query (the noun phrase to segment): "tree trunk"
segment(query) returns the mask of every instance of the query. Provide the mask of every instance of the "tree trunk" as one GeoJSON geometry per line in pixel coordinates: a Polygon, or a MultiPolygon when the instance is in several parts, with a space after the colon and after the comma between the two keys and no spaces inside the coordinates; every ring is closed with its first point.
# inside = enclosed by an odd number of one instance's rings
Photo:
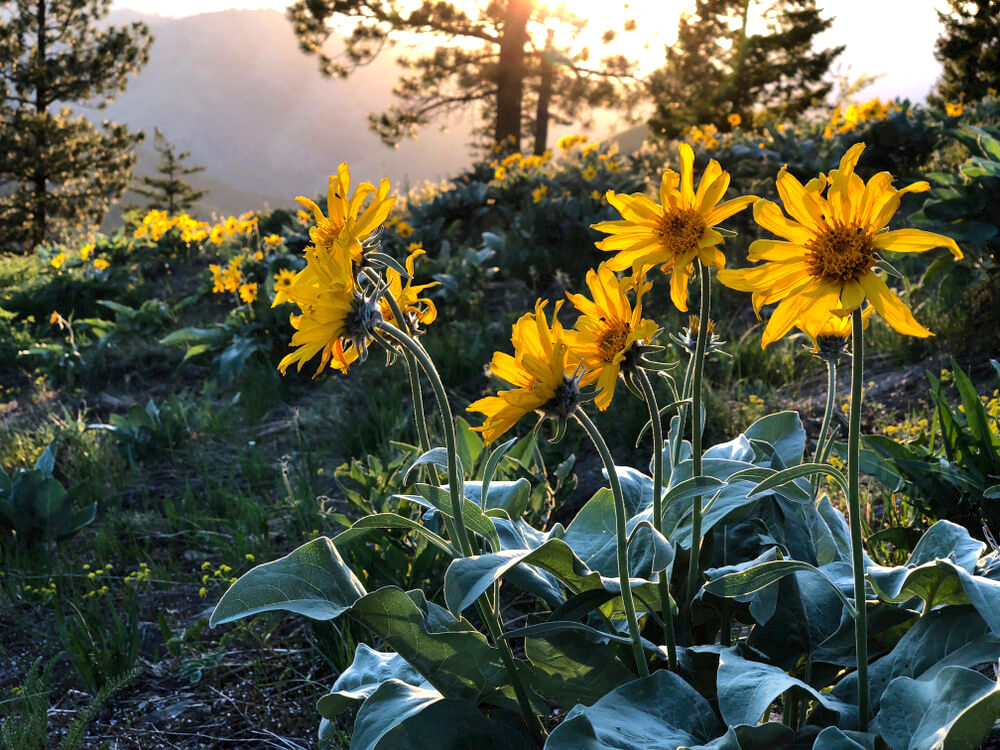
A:
{"type": "Polygon", "coordinates": [[[504,151],[520,150],[520,139],[524,67],[524,49],[528,38],[527,31],[527,22],[531,12],[532,0],[508,0],[507,9],[500,45],[497,97],[497,117],[495,127],[495,141],[503,146],[504,151]]]}
{"type": "Polygon", "coordinates": [[[44,151],[44,126],[42,121],[48,105],[46,53],[47,41],[46,27],[47,21],[47,0],[37,0],[36,14],[37,34],[35,85],[35,108],[38,118],[35,123],[36,131],[36,147],[39,160],[32,179],[33,191],[33,221],[29,247],[33,249],[44,242],[47,231],[46,198],[47,190],[47,178],[41,171],[41,158],[44,151]]]}
{"type": "Polygon", "coordinates": [[[554,31],[549,28],[546,43],[546,47],[542,57],[541,66],[541,80],[536,111],[534,141],[534,154],[538,156],[543,155],[546,149],[549,114],[549,107],[552,89],[553,69],[551,59],[552,45],[554,31]]]}

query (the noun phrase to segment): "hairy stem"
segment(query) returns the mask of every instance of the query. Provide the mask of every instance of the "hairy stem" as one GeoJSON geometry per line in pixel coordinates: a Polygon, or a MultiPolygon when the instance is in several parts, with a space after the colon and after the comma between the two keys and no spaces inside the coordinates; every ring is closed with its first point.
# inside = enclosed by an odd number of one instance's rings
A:
{"type": "Polygon", "coordinates": [[[869,717],[868,657],[865,577],[860,506],[860,479],[859,474],[861,414],[864,345],[863,340],[863,322],[861,310],[857,308],[852,314],[852,390],[850,410],[848,448],[848,499],[856,608],[855,627],[858,679],[859,729],[864,732],[868,731],[869,717]]]}
{"type": "Polygon", "coordinates": [[[578,408],[572,414],[587,433],[601,457],[608,475],[615,506],[617,560],[621,593],[638,673],[641,678],[649,675],[648,665],[644,654],[630,581],[628,557],[625,503],[619,479],[612,456],[601,434],[596,426],[582,409],[578,408]]]}
{"type": "MultiPolygon", "coordinates": [[[[702,473],[702,389],[704,362],[707,344],[710,307],[711,280],[708,268],[701,263],[700,259],[696,259],[695,264],[698,271],[701,291],[699,324],[694,359],[692,378],[692,477],[700,477],[702,473]]],[[[691,554],[688,572],[686,596],[686,611],[690,615],[691,604],[698,588],[702,522],[702,499],[700,495],[694,498],[692,509],[692,529],[691,554]]]]}
{"type": "MultiPolygon", "coordinates": [[[[448,480],[457,535],[456,543],[464,556],[471,556],[474,552],[464,521],[462,481],[458,466],[457,443],[454,418],[444,385],[429,355],[417,341],[389,323],[383,321],[378,324],[380,330],[411,354],[424,371],[435,393],[443,424],[448,462],[448,480]]],[[[505,664],[524,719],[528,727],[540,742],[544,738],[545,732],[537,715],[531,705],[529,695],[522,681],[509,643],[500,637],[502,633],[498,601],[495,606],[484,593],[477,602],[477,607],[505,664]]]]}
{"type": "Polygon", "coordinates": [[[832,436],[830,432],[836,397],[836,373],[837,365],[833,358],[827,360],[828,379],[827,398],[824,414],[815,452],[814,462],[820,462],[824,461],[828,452],[828,441],[832,442],[832,436]]]}
{"type": "MultiPolygon", "coordinates": [[[[654,389],[645,370],[636,368],[636,377],[641,389],[650,415],[653,444],[653,526],[656,531],[662,533],[663,458],[664,446],[662,427],[654,389]]],[[[669,578],[662,570],[658,576],[658,586],[662,608],[662,612],[669,667],[673,671],[677,670],[677,657],[672,609],[669,591],[669,578]]]]}

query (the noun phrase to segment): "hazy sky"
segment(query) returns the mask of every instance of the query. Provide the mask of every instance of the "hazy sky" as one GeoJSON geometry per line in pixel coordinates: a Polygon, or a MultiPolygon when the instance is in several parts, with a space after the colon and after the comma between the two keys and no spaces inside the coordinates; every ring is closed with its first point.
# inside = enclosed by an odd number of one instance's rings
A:
{"type": "MultiPolygon", "coordinates": [[[[886,98],[899,96],[921,101],[939,75],[941,67],[933,57],[933,44],[940,30],[935,8],[947,5],[943,0],[822,0],[819,4],[826,15],[835,17],[834,24],[821,41],[826,45],[847,45],[838,62],[854,77],[866,73],[884,75],[864,94],[886,98]]],[[[623,4],[609,4],[604,0],[568,0],[567,6],[584,18],[591,13],[605,19],[617,11],[639,21],[639,33],[647,44],[647,51],[641,54],[646,67],[654,65],[663,55],[658,51],[675,37],[677,14],[689,3],[684,0],[632,0],[628,11],[623,4]],[[657,27],[664,30],[659,34],[655,31],[657,27]]],[[[283,10],[289,2],[279,0],[116,0],[113,7],[169,16],[183,16],[235,8],[250,9],[269,8],[283,10]]]]}

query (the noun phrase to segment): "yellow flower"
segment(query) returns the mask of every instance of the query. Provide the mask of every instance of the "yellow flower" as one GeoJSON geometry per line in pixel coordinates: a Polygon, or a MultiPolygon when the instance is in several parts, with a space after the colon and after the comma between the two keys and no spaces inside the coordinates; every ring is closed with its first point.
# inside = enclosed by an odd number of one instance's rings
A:
{"type": "Polygon", "coordinates": [[[264,260],[264,255],[263,251],[259,250],[257,250],[254,254],[254,259],[259,262],[264,260]]]}
{"type": "Polygon", "coordinates": [[[351,321],[370,320],[374,315],[360,295],[356,284],[350,252],[344,243],[345,237],[335,243],[333,247],[318,246],[307,248],[305,252],[307,267],[297,274],[284,299],[299,305],[302,314],[290,316],[290,323],[296,331],[290,345],[298,348],[284,357],[277,367],[284,374],[290,365],[298,362],[298,370],[316,355],[321,353],[321,360],[315,374],[319,374],[329,364],[346,374],[349,365],[361,357],[357,346],[366,346],[369,340],[367,326],[352,330],[351,321]]]}
{"type": "Polygon", "coordinates": [[[89,257],[93,252],[95,248],[95,244],[87,244],[81,248],[80,254],[82,260],[87,261],[89,257]]]}
{"type": "Polygon", "coordinates": [[[506,177],[506,168],[503,166],[498,166],[495,170],[494,175],[494,179],[499,181],[503,181],[506,177]]]}
{"type": "Polygon", "coordinates": [[[53,268],[57,269],[61,269],[65,261],[66,257],[65,252],[61,252],[51,259],[51,264],[53,268]]]}
{"type": "Polygon", "coordinates": [[[205,587],[201,587],[198,592],[199,596],[199,597],[203,598],[206,597],[207,593],[207,589],[205,587]]]}
{"type": "Polygon", "coordinates": [[[579,135],[567,135],[560,138],[557,143],[558,147],[563,151],[567,151],[577,144],[587,142],[587,136],[579,135]]]}
{"type": "Polygon", "coordinates": [[[847,315],[867,300],[892,327],[904,334],[922,337],[932,335],[914,319],[909,309],[874,271],[879,251],[920,252],[944,246],[960,259],[962,253],[952,238],[916,229],[884,231],[906,192],[923,192],[930,188],[927,182],[918,182],[896,191],[892,186],[893,177],[887,172],[878,173],[867,184],[853,172],[865,144],[859,143],[851,147],[828,177],[818,177],[804,186],[783,167],[777,178],[778,192],[791,219],[774,202],[759,199],[754,206],[754,218],[759,225],[788,241],[758,240],[749,247],[749,260],[769,262],[750,269],[720,271],[718,280],[734,289],[753,292],[753,305],[758,314],[762,305],[779,302],[763,333],[762,347],[784,336],[798,320],[807,328],[819,326],[831,315],[847,315]]]}
{"type": "Polygon", "coordinates": [[[644,194],[625,195],[608,191],[607,199],[621,214],[624,220],[602,222],[592,226],[597,230],[612,235],[596,243],[599,249],[618,254],[608,262],[609,270],[617,271],[661,263],[661,270],[671,273],[671,297],[678,310],[687,311],[687,288],[692,263],[697,257],[706,265],[725,268],[725,256],[715,247],[723,241],[723,235],[711,227],[750,205],[757,196],[744,196],[716,205],[728,189],[730,177],[715,160],[709,161],[696,192],[693,186],[693,151],[687,143],[679,146],[681,161],[681,174],[668,169],[662,177],[659,205],[644,194]]]}
{"type": "Polygon", "coordinates": [[[251,304],[256,300],[258,289],[258,284],[254,282],[244,284],[239,287],[239,297],[246,303],[251,304]]]}
{"type": "Polygon", "coordinates": [[[606,167],[610,172],[615,173],[619,172],[621,169],[621,162],[611,159],[609,159],[606,164],[606,167]]]}
{"type": "Polygon", "coordinates": [[[209,269],[212,275],[213,283],[213,293],[224,293],[226,289],[223,275],[223,271],[220,265],[216,264],[210,264],[209,269]]]}
{"type": "Polygon", "coordinates": [[[399,235],[403,238],[408,238],[414,234],[414,228],[404,221],[400,221],[396,226],[396,230],[399,235]]]}
{"type": "MultiPolygon", "coordinates": [[[[852,317],[832,314],[825,319],[816,318],[797,321],[795,325],[812,339],[814,353],[832,353],[839,356],[845,349],[847,341],[852,335],[852,317]]],[[[862,312],[862,329],[867,329],[874,307],[869,305],[862,312]]]]}
{"type": "MultiPolygon", "coordinates": [[[[410,277],[403,287],[401,275],[391,267],[386,269],[386,277],[389,287],[389,292],[396,301],[405,317],[412,313],[420,324],[425,326],[433,323],[437,316],[436,306],[432,300],[419,298],[419,294],[425,290],[440,285],[436,282],[416,286],[412,285],[415,262],[417,258],[425,254],[423,247],[413,250],[407,258],[405,264],[406,270],[410,277]]],[[[379,307],[384,320],[397,327],[401,324],[396,319],[388,302],[384,298],[379,300],[379,307]]]]}
{"type": "Polygon", "coordinates": [[[583,179],[588,181],[592,180],[596,177],[597,173],[596,167],[589,166],[582,170],[582,175],[583,179]]]}
{"type": "Polygon", "coordinates": [[[831,139],[833,136],[833,130],[832,126],[828,125],[824,129],[823,137],[826,139],[831,139]]]}
{"type": "Polygon", "coordinates": [[[946,106],[946,114],[950,117],[958,117],[962,116],[964,109],[963,105],[960,103],[947,103],[946,106]]]}
{"type": "Polygon", "coordinates": [[[727,120],[730,126],[734,128],[738,127],[741,123],[741,117],[738,113],[733,113],[728,116],[727,120]]]}
{"type": "Polygon", "coordinates": [[[209,239],[212,244],[221,245],[225,239],[224,226],[220,224],[212,227],[209,235],[209,239]]]}
{"type": "Polygon", "coordinates": [[[423,246],[422,242],[412,242],[408,245],[407,252],[409,253],[413,253],[418,250],[422,250],[423,246]]]}
{"type": "Polygon", "coordinates": [[[998,92],[996,88],[992,87],[988,87],[987,90],[987,95],[996,97],[998,92]]]}
{"type": "Polygon", "coordinates": [[[287,269],[280,269],[274,277],[276,294],[273,306],[288,301],[287,293],[291,288],[296,276],[294,271],[287,269]]]}
{"type": "Polygon", "coordinates": [[[537,204],[537,203],[541,202],[546,195],[548,191],[548,186],[543,184],[534,189],[532,193],[533,202],[537,204]]]}
{"type": "Polygon", "coordinates": [[[310,238],[317,248],[323,247],[328,249],[345,234],[344,246],[350,248],[356,262],[360,262],[361,248],[355,244],[365,240],[385,221],[395,202],[395,197],[389,197],[390,185],[388,178],[382,179],[377,190],[372,184],[365,182],[359,184],[353,195],[350,195],[350,173],[347,163],[342,163],[338,168],[337,174],[329,178],[327,200],[328,216],[324,214],[316,203],[305,197],[296,197],[297,201],[312,212],[316,225],[310,229],[310,238]],[[370,195],[372,199],[362,212],[362,207],[370,195]]]}
{"type": "Polygon", "coordinates": [[[590,196],[592,200],[596,201],[600,201],[602,200],[602,196],[599,191],[595,189],[595,190],[592,191],[590,196]]]}
{"type": "Polygon", "coordinates": [[[544,310],[547,303],[539,298],[535,306],[535,312],[525,314],[515,323],[511,339],[515,350],[514,356],[501,352],[495,352],[490,365],[493,374],[514,386],[513,390],[500,390],[497,395],[483,398],[471,404],[466,410],[486,415],[486,422],[473,430],[482,432],[486,443],[491,443],[509,430],[525,415],[536,410],[544,410],[556,397],[557,393],[564,384],[567,365],[571,371],[576,365],[567,361],[568,348],[565,340],[565,333],[557,318],[562,302],[556,303],[551,328],[547,322],[544,310]]]}
{"type": "Polygon", "coordinates": [[[633,345],[651,340],[657,332],[657,324],[642,318],[642,296],[653,285],[641,276],[619,279],[603,262],[597,270],[589,269],[586,279],[593,301],[582,294],[566,294],[570,301],[581,313],[573,330],[567,332],[565,337],[572,359],[582,359],[586,370],[582,383],[588,385],[596,381],[600,391],[595,402],[599,410],[604,411],[610,405],[622,364],[633,345]],[[636,302],[633,309],[627,293],[631,290],[636,290],[636,302]]]}
{"type": "Polygon", "coordinates": [[[307,212],[302,210],[297,210],[297,218],[300,224],[307,226],[312,223],[312,218],[311,214],[307,212]]]}
{"type": "Polygon", "coordinates": [[[53,311],[50,316],[50,324],[54,324],[58,323],[60,316],[58,312],[57,311],[53,311]]]}
{"type": "Polygon", "coordinates": [[[99,270],[103,270],[107,269],[110,265],[108,261],[100,258],[96,258],[93,262],[94,266],[99,270]]]}
{"type": "Polygon", "coordinates": [[[224,291],[236,293],[239,289],[242,282],[242,273],[240,267],[242,260],[242,256],[236,256],[231,260],[222,274],[222,283],[224,291]]]}
{"type": "Polygon", "coordinates": [[[279,235],[275,234],[271,234],[263,238],[263,243],[269,247],[277,247],[283,243],[283,239],[279,235]]]}

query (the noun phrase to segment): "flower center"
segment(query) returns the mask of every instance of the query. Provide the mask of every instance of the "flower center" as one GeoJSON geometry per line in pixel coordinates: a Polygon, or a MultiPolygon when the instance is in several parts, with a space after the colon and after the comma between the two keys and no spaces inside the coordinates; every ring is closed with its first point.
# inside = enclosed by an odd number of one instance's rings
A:
{"type": "Polygon", "coordinates": [[[660,238],[664,247],[675,254],[680,254],[696,247],[706,228],[705,222],[701,215],[694,209],[689,208],[667,213],[660,219],[655,232],[660,238]]]}
{"type": "Polygon", "coordinates": [[[598,342],[598,351],[602,359],[606,362],[613,361],[616,355],[625,349],[630,331],[629,323],[625,322],[610,324],[598,342]]]}
{"type": "Polygon", "coordinates": [[[829,230],[819,236],[807,246],[806,261],[810,268],[813,276],[831,282],[844,282],[858,278],[874,266],[876,251],[872,244],[872,236],[860,227],[848,226],[840,226],[829,230]]]}
{"type": "Polygon", "coordinates": [[[336,222],[331,218],[319,222],[310,232],[310,237],[315,244],[329,247],[336,241],[345,226],[336,222]]]}

